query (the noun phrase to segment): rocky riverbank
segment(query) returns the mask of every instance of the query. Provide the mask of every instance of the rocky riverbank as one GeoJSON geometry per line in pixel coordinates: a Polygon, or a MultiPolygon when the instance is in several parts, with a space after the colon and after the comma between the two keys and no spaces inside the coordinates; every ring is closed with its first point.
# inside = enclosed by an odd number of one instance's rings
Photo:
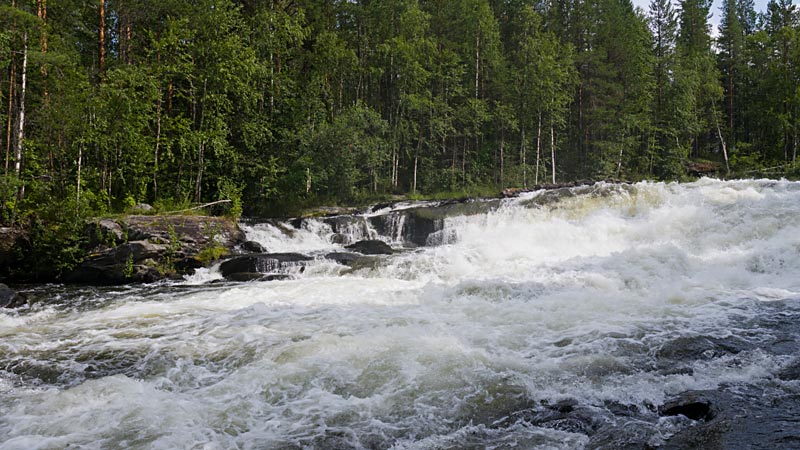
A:
{"type": "MultiPolygon", "coordinates": [[[[39,279],[35,281],[98,284],[119,284],[133,282],[148,282],[177,277],[194,272],[196,268],[203,267],[233,252],[236,247],[245,242],[245,236],[234,219],[191,215],[169,216],[130,215],[112,219],[108,218],[88,221],[77,239],[80,244],[77,248],[79,265],[60,274],[54,273],[51,279],[39,279]]],[[[0,248],[0,281],[13,282],[29,281],[24,273],[20,273],[19,268],[33,264],[47,266],[49,261],[30,261],[31,250],[35,244],[27,231],[21,228],[5,228],[0,231],[3,239],[0,248]]]]}

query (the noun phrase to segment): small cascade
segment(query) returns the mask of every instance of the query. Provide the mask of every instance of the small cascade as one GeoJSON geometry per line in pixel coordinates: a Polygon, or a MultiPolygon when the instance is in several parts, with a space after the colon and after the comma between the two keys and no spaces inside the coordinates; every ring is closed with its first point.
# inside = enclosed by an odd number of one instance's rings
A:
{"type": "Polygon", "coordinates": [[[326,219],[327,223],[332,224],[332,228],[336,234],[332,237],[336,244],[346,245],[352,244],[361,240],[374,239],[381,239],[382,237],[375,229],[366,216],[359,215],[353,216],[337,216],[333,218],[326,219]]]}

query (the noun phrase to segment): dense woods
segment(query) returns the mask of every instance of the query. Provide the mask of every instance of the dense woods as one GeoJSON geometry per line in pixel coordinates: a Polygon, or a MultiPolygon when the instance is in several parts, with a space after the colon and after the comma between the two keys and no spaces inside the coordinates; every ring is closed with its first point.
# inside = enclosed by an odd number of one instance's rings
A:
{"type": "Polygon", "coordinates": [[[725,0],[720,11],[710,11],[709,0],[653,0],[647,12],[633,7],[629,0],[561,0],[541,3],[524,0],[384,0],[380,1],[238,0],[61,0],[4,0],[0,9],[0,153],[4,162],[0,178],[0,222],[8,224],[118,211],[142,201],[166,208],[221,199],[242,200],[248,213],[280,213],[304,204],[345,201],[381,194],[459,191],[478,186],[505,187],[586,178],[673,179],[682,175],[688,159],[708,159],[737,174],[794,170],[800,136],[800,43],[797,8],[788,0],[771,0],[764,12],[756,13],[752,0],[725,0]],[[712,12],[721,16],[721,29],[712,36],[708,18],[712,12]]]}

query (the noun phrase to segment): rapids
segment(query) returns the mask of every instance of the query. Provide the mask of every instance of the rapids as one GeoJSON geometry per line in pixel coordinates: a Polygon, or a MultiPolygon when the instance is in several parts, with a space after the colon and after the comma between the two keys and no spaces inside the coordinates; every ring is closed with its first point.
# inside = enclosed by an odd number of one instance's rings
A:
{"type": "MultiPolygon", "coordinates": [[[[504,200],[482,212],[444,218],[437,245],[417,246],[404,242],[400,220],[383,235],[370,227],[367,218],[388,210],[366,211],[364,225],[347,228],[345,241],[378,237],[404,250],[352,269],[320,257],[291,280],[240,283],[214,282],[221,277],[212,267],[180,282],[118,287],[33,286],[23,289],[34,301],[27,309],[0,312],[0,449],[317,449],[658,448],[698,427],[698,421],[661,414],[664,404],[687,391],[742,393],[754,389],[776,399],[800,395],[800,384],[791,373],[800,344],[800,182],[762,180],[726,181],[705,179],[689,184],[640,183],[632,185],[602,184],[553,194],[542,191],[504,200]]],[[[311,220],[289,233],[290,224],[248,223],[243,229],[272,252],[299,252],[315,256],[342,249],[328,223],[311,220]]],[[[792,418],[794,436],[800,436],[800,412],[792,418]]]]}

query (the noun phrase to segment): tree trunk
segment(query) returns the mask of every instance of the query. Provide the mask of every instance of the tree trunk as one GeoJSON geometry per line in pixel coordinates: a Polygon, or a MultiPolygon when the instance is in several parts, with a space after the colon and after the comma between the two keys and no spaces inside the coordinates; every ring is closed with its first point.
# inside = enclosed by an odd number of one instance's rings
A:
{"type": "Polygon", "coordinates": [[[621,173],[621,169],[623,157],[624,145],[625,135],[623,132],[622,139],[623,144],[620,145],[620,148],[618,156],[617,172],[616,176],[619,180],[621,173]]]}
{"type": "Polygon", "coordinates": [[[77,209],[80,207],[81,189],[82,161],[83,143],[79,147],[79,151],[77,163],[77,176],[76,199],[76,215],[77,213],[77,209]]]}
{"type": "MultiPolygon", "coordinates": [[[[47,52],[47,36],[46,29],[47,13],[47,9],[46,0],[37,0],[37,15],[42,22],[45,26],[42,27],[41,42],[40,41],[42,54],[47,52]]],[[[44,67],[41,69],[44,71],[44,67]]]]}
{"type": "Polygon", "coordinates": [[[476,100],[478,99],[479,89],[479,78],[480,56],[480,26],[476,35],[476,45],[475,74],[475,78],[474,95],[476,100]]]}
{"type": "Polygon", "coordinates": [[[16,82],[16,64],[12,61],[9,77],[8,111],[7,118],[7,134],[6,147],[5,170],[4,175],[8,175],[10,160],[10,155],[13,141],[12,137],[13,107],[14,90],[16,82]]]}
{"type": "Polygon", "coordinates": [[[98,66],[100,76],[104,72],[105,68],[106,49],[105,48],[105,0],[99,0],[99,22],[98,26],[99,52],[99,62],[98,66]]]}
{"type": "Polygon", "coordinates": [[[465,133],[464,139],[464,143],[462,151],[461,171],[462,173],[462,189],[466,184],[466,158],[468,147],[468,138],[465,133]]]}
{"type": "Polygon", "coordinates": [[[712,100],[712,107],[714,108],[713,113],[714,118],[717,131],[723,152],[724,159],[726,167],[726,173],[730,172],[728,157],[726,145],[720,128],[718,119],[717,117],[715,104],[712,100]]]}
{"type": "Polygon", "coordinates": [[[554,138],[554,127],[551,121],[550,127],[551,143],[551,161],[552,167],[551,165],[552,183],[555,184],[556,182],[556,166],[554,138]]]}
{"type": "Polygon", "coordinates": [[[525,139],[525,132],[524,127],[521,127],[520,155],[520,161],[522,166],[523,178],[523,188],[527,188],[527,167],[526,162],[525,139]]]}
{"type": "Polygon", "coordinates": [[[418,156],[415,156],[414,160],[413,177],[412,186],[412,190],[411,188],[412,193],[416,193],[417,183],[418,162],[418,156]]]}
{"type": "Polygon", "coordinates": [[[536,169],[535,176],[535,185],[538,185],[538,180],[540,168],[541,151],[541,136],[542,114],[540,110],[538,117],[537,136],[536,159],[535,171],[536,169]]]}
{"type": "Polygon", "coordinates": [[[499,160],[500,158],[499,165],[499,172],[500,183],[501,187],[505,187],[504,184],[504,130],[501,130],[501,136],[499,148],[499,160]]]}
{"type": "MultiPolygon", "coordinates": [[[[19,112],[17,136],[15,163],[15,175],[19,181],[21,174],[24,140],[25,108],[25,102],[27,75],[27,70],[28,48],[27,42],[28,36],[26,31],[23,37],[23,61],[22,68],[19,112]]],[[[20,202],[24,197],[25,186],[21,183],[17,197],[20,202]]]]}
{"type": "MultiPolygon", "coordinates": [[[[206,141],[205,135],[203,136],[198,150],[198,167],[195,185],[195,201],[199,203],[201,200],[202,188],[202,180],[204,169],[204,157],[206,141]]],[[[205,104],[207,89],[207,77],[203,84],[203,93],[201,98],[200,115],[198,130],[202,135],[204,128],[205,104]]]]}
{"type": "Polygon", "coordinates": [[[156,138],[154,152],[153,186],[153,199],[158,200],[158,181],[157,181],[159,166],[160,134],[161,136],[161,125],[162,93],[160,90],[157,104],[156,119],[156,138]]]}

